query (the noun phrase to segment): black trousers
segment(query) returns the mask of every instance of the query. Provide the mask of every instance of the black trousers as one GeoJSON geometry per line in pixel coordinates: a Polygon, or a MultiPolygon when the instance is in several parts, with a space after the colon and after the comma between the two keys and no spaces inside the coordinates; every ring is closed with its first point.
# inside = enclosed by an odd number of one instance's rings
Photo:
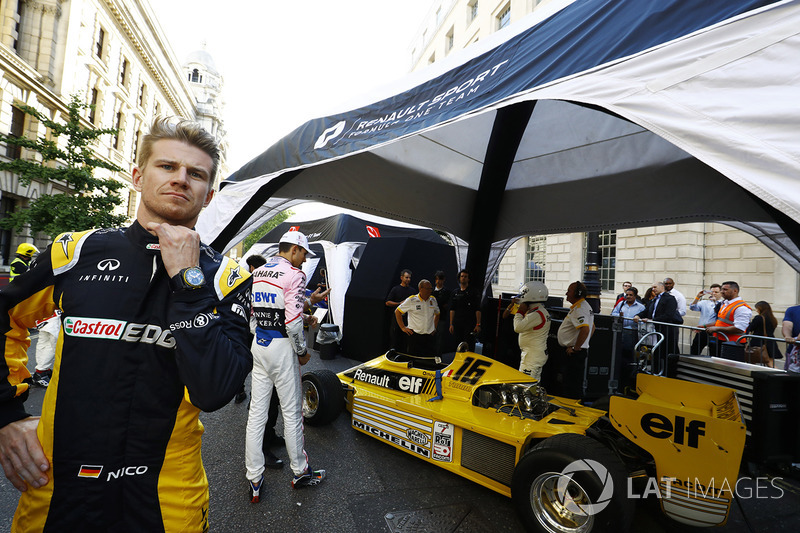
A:
{"type": "Polygon", "coordinates": [[[420,334],[414,333],[410,336],[407,336],[408,346],[408,354],[420,357],[432,357],[436,355],[436,334],[420,334]]]}

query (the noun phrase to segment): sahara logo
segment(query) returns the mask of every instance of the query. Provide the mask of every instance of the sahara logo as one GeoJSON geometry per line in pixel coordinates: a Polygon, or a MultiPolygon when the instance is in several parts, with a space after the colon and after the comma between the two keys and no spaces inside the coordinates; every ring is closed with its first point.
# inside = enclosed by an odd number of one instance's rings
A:
{"type": "Polygon", "coordinates": [[[602,512],[610,503],[613,495],[614,485],[611,476],[606,468],[598,462],[590,459],[579,459],[567,465],[560,475],[556,488],[556,496],[565,509],[579,516],[591,516],[602,512]],[[586,501],[576,501],[574,494],[575,487],[570,487],[575,473],[585,471],[592,473],[600,480],[603,486],[600,495],[595,503],[591,503],[587,496],[586,501]]]}
{"type": "Polygon", "coordinates": [[[334,139],[342,134],[346,125],[346,121],[341,121],[333,126],[323,131],[323,132],[319,137],[314,145],[314,149],[319,149],[323,148],[327,145],[330,140],[334,139]]]}

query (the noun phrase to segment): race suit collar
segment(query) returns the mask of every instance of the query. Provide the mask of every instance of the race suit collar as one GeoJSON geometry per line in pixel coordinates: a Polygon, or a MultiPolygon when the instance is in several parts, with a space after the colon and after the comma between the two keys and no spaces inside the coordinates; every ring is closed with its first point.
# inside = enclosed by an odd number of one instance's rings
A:
{"type": "Polygon", "coordinates": [[[138,247],[144,248],[148,252],[154,255],[160,252],[159,242],[158,237],[145,230],[138,221],[134,221],[132,225],[127,228],[125,232],[129,239],[138,247]]]}

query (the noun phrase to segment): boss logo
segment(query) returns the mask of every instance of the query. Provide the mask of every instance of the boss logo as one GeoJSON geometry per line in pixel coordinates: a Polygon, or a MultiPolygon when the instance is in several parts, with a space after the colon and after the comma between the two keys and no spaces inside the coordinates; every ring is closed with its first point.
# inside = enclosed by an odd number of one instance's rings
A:
{"type": "Polygon", "coordinates": [[[121,263],[116,259],[110,258],[108,259],[104,259],[98,262],[97,266],[98,270],[103,271],[111,271],[115,270],[119,268],[121,263]]]}
{"type": "Polygon", "coordinates": [[[676,416],[674,424],[669,418],[657,413],[647,413],[642,418],[640,424],[645,433],[657,439],[667,439],[673,436],[675,444],[683,445],[685,442],[688,447],[698,448],[699,436],[705,436],[705,422],[697,420],[691,420],[687,423],[685,418],[681,416],[676,416]]]}

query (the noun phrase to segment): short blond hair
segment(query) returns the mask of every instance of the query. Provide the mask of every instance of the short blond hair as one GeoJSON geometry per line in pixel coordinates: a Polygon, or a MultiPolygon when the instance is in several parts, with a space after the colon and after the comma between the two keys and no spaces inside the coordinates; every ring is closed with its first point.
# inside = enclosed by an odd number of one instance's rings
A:
{"type": "Polygon", "coordinates": [[[151,157],[154,143],[162,139],[177,140],[198,148],[210,156],[212,160],[212,166],[210,180],[210,187],[214,182],[219,166],[221,154],[218,139],[197,123],[183,118],[174,123],[170,117],[157,117],[154,121],[148,134],[144,136],[140,146],[137,164],[142,171],[151,157]]]}

